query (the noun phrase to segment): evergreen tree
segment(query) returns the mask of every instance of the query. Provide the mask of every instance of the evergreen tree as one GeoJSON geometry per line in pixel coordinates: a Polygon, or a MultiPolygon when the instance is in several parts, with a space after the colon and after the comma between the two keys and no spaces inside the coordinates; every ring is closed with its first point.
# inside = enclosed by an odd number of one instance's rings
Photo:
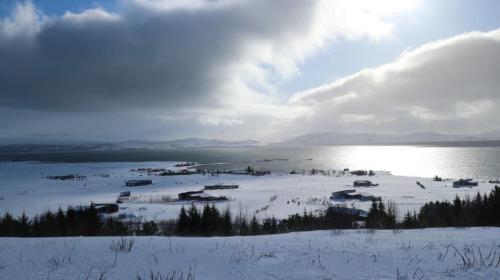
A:
{"type": "Polygon", "coordinates": [[[188,233],[189,229],[189,218],[185,208],[182,206],[180,211],[179,214],[176,225],[176,233],[180,235],[185,235],[188,233]]]}
{"type": "Polygon", "coordinates": [[[143,223],[142,228],[142,233],[145,235],[154,235],[157,233],[158,229],[158,228],[155,222],[154,221],[151,221],[143,223]]]}
{"type": "Polygon", "coordinates": [[[8,212],[6,212],[1,220],[0,225],[0,236],[15,236],[16,234],[16,224],[14,219],[10,213],[8,212]]]}
{"type": "Polygon", "coordinates": [[[274,234],[278,232],[278,224],[276,218],[273,216],[271,219],[271,225],[270,230],[271,228],[271,233],[274,234]]]}
{"type": "Polygon", "coordinates": [[[387,209],[386,213],[384,216],[384,228],[388,228],[392,229],[396,228],[397,224],[398,211],[396,203],[393,201],[389,201],[388,200],[386,209],[387,209]]]}
{"type": "Polygon", "coordinates": [[[30,236],[42,236],[40,220],[38,215],[36,215],[33,219],[31,223],[32,226],[30,232],[30,236]]]}
{"type": "Polygon", "coordinates": [[[19,236],[26,237],[30,235],[30,222],[28,216],[27,216],[24,211],[21,216],[18,218],[19,222],[19,233],[18,231],[19,236]]]}
{"type": "Polygon", "coordinates": [[[192,204],[188,211],[188,223],[189,233],[193,235],[196,235],[200,233],[201,219],[201,217],[196,206],[192,204]]]}
{"type": "Polygon", "coordinates": [[[97,236],[101,227],[101,223],[99,215],[97,211],[93,205],[92,205],[85,211],[80,211],[82,215],[80,215],[80,219],[79,224],[83,224],[85,226],[82,228],[83,234],[83,235],[88,236],[97,236]]]}
{"type": "Polygon", "coordinates": [[[263,223],[262,228],[262,232],[265,234],[274,234],[278,232],[278,228],[277,221],[274,217],[270,218],[266,218],[263,223]]]}
{"type": "Polygon", "coordinates": [[[222,215],[214,204],[212,204],[210,208],[211,210],[211,229],[214,233],[215,234],[221,234],[222,232],[222,215]]]}
{"type": "Polygon", "coordinates": [[[378,206],[376,202],[372,202],[372,203],[367,216],[366,225],[367,228],[377,228],[378,226],[378,220],[380,215],[379,214],[379,210],[378,206]]]}
{"type": "Polygon", "coordinates": [[[77,235],[81,231],[77,222],[77,214],[75,210],[73,208],[69,207],[68,208],[66,212],[66,219],[67,233],[70,237],[71,236],[77,235]]]}
{"type": "Polygon", "coordinates": [[[402,226],[405,228],[417,228],[418,226],[418,221],[417,216],[415,212],[413,214],[409,212],[408,210],[403,218],[403,222],[402,226]]]}
{"type": "Polygon", "coordinates": [[[233,227],[232,216],[229,206],[227,206],[222,216],[222,233],[227,236],[227,235],[231,235],[233,231],[233,227]]]}
{"type": "Polygon", "coordinates": [[[250,233],[250,229],[248,223],[245,216],[240,216],[239,221],[239,231],[240,235],[248,235],[250,233]]]}
{"type": "Polygon", "coordinates": [[[65,236],[67,235],[66,228],[66,218],[64,213],[62,209],[60,208],[59,208],[56,214],[56,227],[54,230],[57,232],[56,235],[61,236],[65,236]]]}
{"type": "Polygon", "coordinates": [[[211,222],[212,224],[212,215],[210,206],[207,204],[205,204],[201,217],[201,228],[200,233],[203,235],[208,236],[213,234],[212,227],[211,222]]]}
{"type": "Polygon", "coordinates": [[[261,232],[260,225],[257,220],[255,215],[253,215],[253,217],[250,223],[250,231],[252,235],[259,235],[261,232]]]}

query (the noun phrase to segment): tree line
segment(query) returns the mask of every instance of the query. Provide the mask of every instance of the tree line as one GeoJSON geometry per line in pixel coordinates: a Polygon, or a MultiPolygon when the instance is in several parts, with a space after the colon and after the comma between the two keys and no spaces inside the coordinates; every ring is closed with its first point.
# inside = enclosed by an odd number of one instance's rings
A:
{"type": "Polygon", "coordinates": [[[157,233],[157,225],[154,221],[142,223],[136,222],[124,222],[112,217],[104,217],[99,214],[95,207],[91,206],[84,209],[76,209],[69,207],[65,212],[60,208],[55,212],[47,211],[30,219],[27,215],[23,214],[18,217],[14,217],[8,212],[3,215],[0,219],[0,236],[33,237],[46,237],[53,236],[57,237],[68,236],[110,236],[133,235],[151,235],[157,233]]]}
{"type": "Polygon", "coordinates": [[[489,194],[482,195],[478,192],[472,199],[469,195],[462,199],[457,196],[452,202],[446,201],[438,201],[425,203],[417,212],[406,212],[402,218],[401,222],[397,222],[397,209],[394,203],[390,202],[386,204],[382,202],[372,204],[366,222],[366,228],[383,229],[406,228],[404,229],[418,228],[441,227],[464,227],[487,226],[500,226],[500,188],[496,185],[489,194]]]}
{"type": "Polygon", "coordinates": [[[175,234],[183,236],[244,235],[249,235],[272,234],[298,231],[328,229],[341,229],[354,228],[357,226],[356,221],[364,219],[359,216],[341,212],[341,207],[332,206],[322,213],[316,214],[309,213],[305,211],[301,214],[292,215],[285,219],[279,220],[274,217],[269,217],[262,220],[258,220],[255,215],[249,220],[245,215],[239,214],[235,218],[228,207],[222,213],[213,205],[206,204],[200,212],[195,205],[191,205],[187,210],[184,206],[181,209],[175,224],[175,234]]]}
{"type": "Polygon", "coordinates": [[[20,217],[15,217],[7,212],[0,219],[0,236],[32,237],[90,236],[154,235],[206,236],[254,235],[282,233],[296,231],[342,228],[352,228],[356,227],[357,216],[339,212],[337,207],[330,207],[323,213],[315,215],[311,213],[296,214],[282,220],[272,217],[259,220],[254,216],[250,219],[240,213],[235,218],[229,208],[221,212],[213,205],[206,204],[201,211],[193,204],[187,208],[182,207],[177,219],[157,222],[153,221],[124,221],[108,216],[104,218],[93,206],[83,209],[68,208],[65,212],[61,209],[55,212],[48,211],[31,219],[23,213],[20,217]]]}

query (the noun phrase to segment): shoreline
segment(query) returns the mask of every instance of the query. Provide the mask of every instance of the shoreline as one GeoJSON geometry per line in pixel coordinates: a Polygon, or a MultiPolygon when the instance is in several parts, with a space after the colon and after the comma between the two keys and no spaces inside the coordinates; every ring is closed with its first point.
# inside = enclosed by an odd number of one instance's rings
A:
{"type": "Polygon", "coordinates": [[[168,219],[176,217],[182,205],[189,205],[193,202],[172,204],[162,203],[143,203],[151,198],[151,202],[157,198],[167,197],[177,198],[178,193],[203,189],[205,185],[226,184],[239,184],[239,189],[210,190],[205,192],[214,196],[226,196],[230,200],[216,204],[222,209],[229,206],[233,213],[243,213],[251,217],[254,213],[260,218],[272,217],[283,218],[306,211],[314,213],[331,205],[344,205],[367,211],[371,203],[367,201],[347,200],[337,201],[329,199],[333,192],[352,189],[353,180],[370,180],[380,185],[366,188],[355,188],[361,193],[380,197],[385,201],[395,201],[401,212],[416,210],[426,202],[438,200],[453,200],[457,194],[461,197],[489,192],[495,185],[479,179],[479,186],[470,188],[452,188],[452,180],[437,182],[429,178],[390,175],[385,172],[377,172],[374,176],[332,175],[334,176],[273,173],[269,175],[255,176],[232,174],[222,174],[215,176],[201,174],[166,176],[139,174],[130,170],[138,168],[162,168],[179,170],[183,167],[175,167],[176,162],[54,163],[36,164],[24,162],[7,163],[3,161],[0,165],[0,176],[3,181],[3,186],[0,190],[0,212],[8,211],[19,216],[23,211],[30,216],[49,209],[56,210],[60,207],[87,205],[91,203],[114,203],[120,192],[129,191],[140,202],[125,202],[119,205],[118,213],[141,218],[156,220],[168,219]],[[65,181],[49,180],[46,176],[76,174],[85,176],[85,180],[69,180],[65,181]],[[137,187],[124,187],[125,180],[144,179],[152,180],[153,185],[137,187]],[[424,185],[425,189],[421,188],[416,182],[424,185]]]}

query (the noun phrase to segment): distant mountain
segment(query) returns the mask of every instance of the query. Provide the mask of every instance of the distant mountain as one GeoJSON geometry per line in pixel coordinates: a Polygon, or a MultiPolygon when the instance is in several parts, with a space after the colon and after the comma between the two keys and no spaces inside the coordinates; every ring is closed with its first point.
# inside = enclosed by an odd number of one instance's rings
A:
{"type": "Polygon", "coordinates": [[[227,141],[215,139],[193,138],[186,138],[182,139],[167,141],[151,141],[131,140],[123,142],[113,143],[99,143],[67,144],[27,144],[5,145],[0,145],[0,153],[33,153],[56,152],[90,151],[117,151],[131,149],[162,150],[169,149],[192,148],[226,147],[240,147],[257,146],[261,144],[257,141],[252,140],[236,141],[227,141]]]}
{"type": "Polygon", "coordinates": [[[193,138],[186,138],[182,139],[167,141],[137,141],[133,140],[119,143],[115,146],[122,149],[165,149],[188,148],[215,147],[235,147],[254,146],[258,146],[259,142],[254,140],[234,141],[227,141],[215,139],[193,138]]]}
{"type": "Polygon", "coordinates": [[[480,134],[481,139],[494,140],[500,139],[500,129],[495,129],[497,130],[493,130],[480,134]]]}
{"type": "Polygon", "coordinates": [[[443,134],[431,132],[424,132],[401,134],[389,134],[367,133],[350,133],[328,132],[311,133],[292,138],[283,142],[274,144],[272,145],[285,146],[320,146],[343,145],[358,145],[381,144],[411,144],[426,143],[449,142],[478,141],[483,141],[500,140],[500,130],[495,130],[490,132],[474,135],[443,134]]]}

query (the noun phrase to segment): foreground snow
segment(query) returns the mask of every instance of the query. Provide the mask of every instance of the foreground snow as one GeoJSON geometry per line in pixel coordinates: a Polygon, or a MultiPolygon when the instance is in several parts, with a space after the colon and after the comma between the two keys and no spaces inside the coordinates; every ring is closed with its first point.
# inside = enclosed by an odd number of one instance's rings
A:
{"type": "Polygon", "coordinates": [[[0,279],[101,279],[134,279],[138,276],[148,280],[150,273],[165,275],[194,273],[195,279],[397,279],[398,272],[402,279],[500,279],[500,269],[497,265],[500,254],[500,228],[472,228],[467,229],[441,229],[405,230],[398,233],[391,231],[367,232],[363,230],[305,232],[266,236],[197,238],[163,237],[127,237],[135,242],[130,252],[117,252],[111,248],[113,243],[119,241],[119,237],[33,238],[0,238],[0,279]],[[461,255],[470,260],[471,265],[465,265],[461,255]]]}
{"type": "Polygon", "coordinates": [[[417,210],[426,202],[434,200],[451,200],[456,196],[474,195],[478,192],[487,193],[495,186],[481,179],[478,187],[456,189],[451,187],[453,181],[434,182],[429,178],[393,176],[385,172],[380,172],[375,176],[316,176],[281,174],[275,174],[263,176],[227,175],[213,176],[205,175],[171,176],[166,177],[141,174],[129,170],[140,168],[160,168],[175,169],[173,162],[151,162],[137,163],[127,162],[105,163],[44,163],[22,162],[0,162],[0,214],[7,210],[19,216],[24,210],[30,217],[47,209],[55,210],[60,207],[87,205],[91,202],[102,203],[114,202],[121,191],[130,190],[138,200],[120,205],[119,214],[157,220],[176,217],[182,204],[178,203],[145,203],[165,196],[177,198],[177,193],[202,189],[204,185],[211,185],[220,183],[241,185],[239,189],[207,191],[213,196],[226,195],[231,201],[216,204],[220,208],[231,207],[234,214],[241,212],[250,217],[255,213],[259,218],[271,217],[284,218],[291,214],[301,213],[305,210],[314,212],[324,209],[327,204],[341,203],[367,210],[371,202],[341,201],[330,201],[329,196],[335,191],[351,188],[355,179],[368,179],[380,185],[372,188],[362,188],[358,190],[382,197],[382,199],[395,201],[402,213],[407,210],[417,210]],[[46,176],[62,175],[77,174],[87,176],[87,181],[69,181],[47,180],[46,176]],[[124,182],[131,179],[151,179],[154,185],[130,188],[124,187],[124,182]],[[426,188],[422,189],[415,182],[420,181],[426,188]]]}

